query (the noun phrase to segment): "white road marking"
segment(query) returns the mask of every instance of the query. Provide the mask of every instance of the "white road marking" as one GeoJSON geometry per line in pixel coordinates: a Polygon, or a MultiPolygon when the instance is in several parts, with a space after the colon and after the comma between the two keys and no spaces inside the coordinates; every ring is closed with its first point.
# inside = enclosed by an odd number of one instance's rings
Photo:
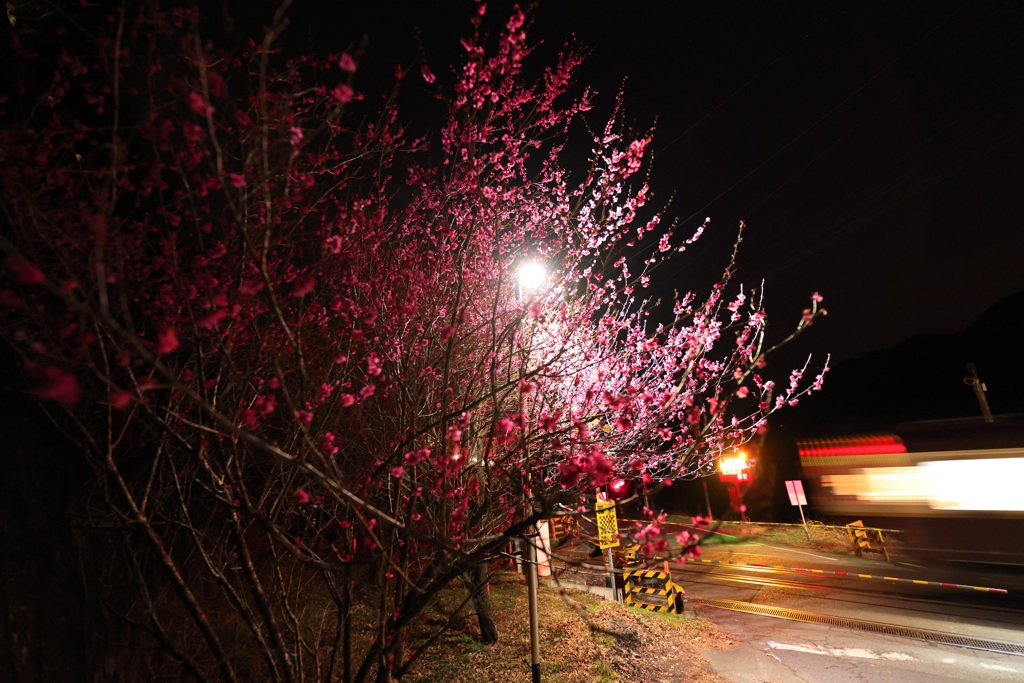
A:
{"type": "Polygon", "coordinates": [[[1016,673],[1015,669],[998,665],[992,665],[984,663],[978,663],[982,668],[991,670],[1016,673]]]}
{"type": "Polygon", "coordinates": [[[778,643],[770,641],[766,642],[772,649],[786,650],[811,654],[862,659],[882,659],[894,661],[916,661],[914,657],[900,652],[887,652],[877,653],[873,651],[859,648],[836,648],[778,643]]]}
{"type": "Polygon", "coordinates": [[[881,653],[880,658],[893,661],[915,661],[915,658],[905,653],[899,652],[887,652],[885,653],[881,653]]]}

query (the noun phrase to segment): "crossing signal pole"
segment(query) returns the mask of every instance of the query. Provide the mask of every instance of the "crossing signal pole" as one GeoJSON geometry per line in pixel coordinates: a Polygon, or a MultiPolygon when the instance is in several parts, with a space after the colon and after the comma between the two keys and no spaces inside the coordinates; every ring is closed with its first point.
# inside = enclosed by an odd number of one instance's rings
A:
{"type": "Polygon", "coordinates": [[[987,389],[984,383],[980,381],[976,368],[973,362],[967,362],[968,376],[964,378],[964,383],[972,386],[974,391],[984,418],[985,422],[990,423],[994,421],[985,393],[987,389]]]}

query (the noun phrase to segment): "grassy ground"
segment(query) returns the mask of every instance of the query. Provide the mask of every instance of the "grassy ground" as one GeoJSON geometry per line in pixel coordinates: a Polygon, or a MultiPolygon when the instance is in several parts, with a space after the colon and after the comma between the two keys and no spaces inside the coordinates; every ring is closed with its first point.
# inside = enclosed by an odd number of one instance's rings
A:
{"type": "Polygon", "coordinates": [[[724,526],[722,530],[741,541],[756,541],[768,544],[812,548],[818,550],[837,552],[853,552],[850,538],[845,530],[809,523],[806,532],[802,526],[724,526]]]}
{"type": "MultiPolygon", "coordinates": [[[[730,638],[709,622],[696,618],[650,612],[613,603],[582,592],[561,592],[550,582],[539,593],[541,672],[544,683],[683,682],[725,683],[711,668],[700,652],[731,645],[730,638]]],[[[426,653],[407,680],[423,683],[441,681],[452,683],[531,681],[529,629],[525,582],[516,574],[502,574],[491,583],[491,594],[500,642],[487,646],[480,644],[475,616],[469,613],[438,645],[426,653]]],[[[456,606],[465,597],[462,589],[454,588],[440,595],[437,614],[456,606]]],[[[424,620],[424,629],[432,619],[429,611],[424,620]]]]}
{"type": "MultiPolygon", "coordinates": [[[[808,521],[807,533],[801,525],[783,526],[748,524],[738,524],[730,522],[715,523],[709,528],[711,532],[701,544],[707,547],[750,541],[755,541],[772,545],[785,545],[841,553],[853,554],[852,542],[845,529],[826,525],[815,521],[808,521]]],[[[898,550],[900,544],[898,534],[886,534],[885,542],[890,551],[898,550]]],[[[669,515],[669,522],[690,523],[690,518],[685,516],[669,515]]],[[[875,545],[875,535],[870,538],[875,545]]]]}

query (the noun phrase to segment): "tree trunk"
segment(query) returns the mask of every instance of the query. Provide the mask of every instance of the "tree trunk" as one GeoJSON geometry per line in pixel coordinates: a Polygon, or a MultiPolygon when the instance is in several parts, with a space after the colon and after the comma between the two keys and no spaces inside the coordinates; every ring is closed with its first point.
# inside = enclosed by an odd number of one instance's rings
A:
{"type": "Polygon", "coordinates": [[[492,644],[498,642],[498,631],[491,615],[491,605],[487,584],[487,566],[484,562],[475,565],[463,575],[467,589],[471,592],[473,605],[477,615],[481,636],[481,642],[485,644],[492,644]]]}

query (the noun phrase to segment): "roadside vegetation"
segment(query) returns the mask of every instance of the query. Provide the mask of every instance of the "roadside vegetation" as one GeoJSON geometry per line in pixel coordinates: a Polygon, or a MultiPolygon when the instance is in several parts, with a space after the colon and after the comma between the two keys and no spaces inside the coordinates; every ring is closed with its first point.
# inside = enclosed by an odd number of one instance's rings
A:
{"type": "MultiPolygon", "coordinates": [[[[741,523],[730,521],[710,525],[708,534],[701,546],[708,547],[736,543],[751,542],[807,548],[829,552],[854,554],[853,545],[846,529],[837,524],[815,520],[808,520],[807,531],[800,525],[741,523]]],[[[886,547],[892,552],[900,547],[900,539],[899,534],[888,533],[884,535],[886,547]]],[[[689,523],[690,517],[683,515],[669,515],[668,521],[676,523],[689,523]]]]}
{"type": "MultiPolygon", "coordinates": [[[[547,683],[580,683],[653,681],[657,680],[717,683],[724,682],[701,654],[709,649],[720,649],[733,644],[729,636],[702,618],[650,612],[602,600],[596,596],[575,591],[561,591],[550,581],[539,592],[542,679],[547,683]]],[[[463,610],[451,628],[410,673],[410,679],[419,683],[442,681],[477,683],[493,681],[530,681],[530,641],[525,582],[521,576],[512,573],[496,575],[490,586],[493,615],[502,638],[493,645],[480,644],[477,621],[471,610],[463,610]]],[[[430,621],[445,618],[465,600],[465,591],[453,588],[440,593],[419,624],[424,630],[438,626],[430,621]]]]}
{"type": "Polygon", "coordinates": [[[801,525],[789,526],[759,525],[724,525],[722,531],[740,542],[753,541],[769,544],[786,545],[798,547],[809,547],[817,550],[844,553],[853,553],[852,545],[846,530],[816,522],[808,522],[807,531],[801,525]]]}

